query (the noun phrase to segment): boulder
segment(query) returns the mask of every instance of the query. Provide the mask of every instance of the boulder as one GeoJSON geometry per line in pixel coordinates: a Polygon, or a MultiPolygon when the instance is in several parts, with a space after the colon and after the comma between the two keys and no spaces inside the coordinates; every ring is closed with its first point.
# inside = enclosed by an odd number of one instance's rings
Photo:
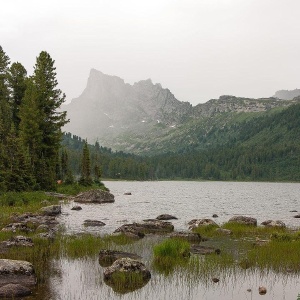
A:
{"type": "Polygon", "coordinates": [[[24,297],[28,296],[32,293],[30,289],[20,284],[7,284],[5,285],[0,287],[0,298],[11,299],[11,298],[14,299],[17,297],[24,297]]]}
{"type": "Polygon", "coordinates": [[[95,227],[99,226],[103,226],[107,225],[103,222],[98,220],[85,220],[84,222],[84,226],[91,226],[95,227]]]}
{"type": "Polygon", "coordinates": [[[59,205],[49,205],[51,206],[42,207],[40,210],[42,214],[42,215],[49,216],[55,216],[59,214],[61,214],[61,206],[59,205]]]}
{"type": "Polygon", "coordinates": [[[191,253],[196,254],[206,255],[209,254],[220,254],[221,250],[216,248],[205,246],[204,246],[196,244],[191,246],[191,253]]]}
{"type": "Polygon", "coordinates": [[[83,203],[111,203],[115,201],[114,199],[114,195],[106,191],[100,190],[102,189],[98,189],[96,190],[92,190],[85,192],[81,193],[74,198],[74,202],[83,203]]]}
{"type": "Polygon", "coordinates": [[[142,232],[146,234],[149,233],[165,233],[172,232],[174,229],[174,227],[171,222],[163,221],[155,219],[147,219],[149,220],[144,220],[143,223],[134,223],[135,227],[142,232]]]}
{"type": "Polygon", "coordinates": [[[162,214],[160,215],[155,219],[160,220],[165,220],[178,219],[177,217],[167,214],[162,214]]]}
{"type": "Polygon", "coordinates": [[[261,224],[267,227],[274,227],[285,228],[286,226],[287,225],[283,222],[279,220],[273,221],[275,220],[267,220],[261,223],[261,224]]]}
{"type": "Polygon", "coordinates": [[[231,218],[230,218],[228,222],[232,223],[236,223],[246,225],[257,226],[257,219],[251,217],[243,216],[235,216],[231,218]]]}
{"type": "Polygon", "coordinates": [[[112,287],[115,292],[121,293],[125,293],[130,292],[142,287],[147,284],[151,277],[151,273],[142,262],[128,258],[121,258],[116,260],[112,265],[104,270],[104,282],[108,285],[112,287]]]}
{"type": "Polygon", "coordinates": [[[201,242],[202,240],[201,235],[197,233],[187,232],[179,231],[181,232],[175,232],[171,233],[170,238],[178,238],[186,240],[190,242],[201,242]]]}
{"type": "Polygon", "coordinates": [[[82,207],[77,205],[74,206],[70,209],[73,210],[77,211],[82,210],[82,207]]]}
{"type": "Polygon", "coordinates": [[[140,239],[144,237],[145,235],[144,233],[140,231],[136,228],[135,228],[134,224],[125,224],[115,230],[114,233],[119,234],[123,234],[128,237],[131,238],[136,239],[140,239]]]}
{"type": "Polygon", "coordinates": [[[210,219],[194,219],[189,222],[188,221],[189,229],[191,230],[197,228],[201,226],[206,226],[211,225],[219,227],[217,226],[219,225],[212,220],[210,219]]]}
{"type": "Polygon", "coordinates": [[[117,260],[121,258],[125,258],[127,257],[129,258],[138,260],[142,258],[141,257],[133,253],[123,252],[124,251],[110,250],[100,250],[99,255],[99,263],[102,267],[106,267],[110,266],[117,260]]]}
{"type": "Polygon", "coordinates": [[[296,215],[295,214],[294,218],[300,218],[300,214],[296,215]]]}
{"type": "Polygon", "coordinates": [[[213,214],[212,217],[214,218],[218,218],[218,215],[217,214],[213,214]]]}
{"type": "Polygon", "coordinates": [[[18,260],[2,259],[0,259],[0,287],[1,287],[8,284],[19,284],[26,287],[31,287],[35,285],[37,280],[33,266],[30,262],[18,260]]]}

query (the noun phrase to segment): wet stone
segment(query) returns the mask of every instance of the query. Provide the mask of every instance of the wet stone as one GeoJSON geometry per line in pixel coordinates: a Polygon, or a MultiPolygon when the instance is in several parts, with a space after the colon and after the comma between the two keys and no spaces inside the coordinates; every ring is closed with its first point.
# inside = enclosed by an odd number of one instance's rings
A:
{"type": "Polygon", "coordinates": [[[107,267],[113,264],[117,259],[124,258],[128,257],[129,258],[138,260],[142,258],[141,257],[133,253],[126,252],[114,250],[100,250],[99,255],[99,264],[103,267],[107,267]]]}
{"type": "Polygon", "coordinates": [[[98,220],[85,220],[84,222],[84,226],[97,227],[104,226],[107,225],[103,222],[98,220]]]}

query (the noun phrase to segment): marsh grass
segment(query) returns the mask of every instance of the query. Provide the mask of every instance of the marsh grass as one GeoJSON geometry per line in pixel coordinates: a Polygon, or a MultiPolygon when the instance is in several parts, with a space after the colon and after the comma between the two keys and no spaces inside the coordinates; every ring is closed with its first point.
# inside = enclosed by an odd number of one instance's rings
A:
{"type": "Polygon", "coordinates": [[[93,184],[89,186],[85,186],[80,184],[76,182],[77,183],[69,184],[64,184],[64,183],[57,186],[57,192],[62,194],[71,195],[76,195],[82,192],[83,192],[94,189],[102,189],[106,191],[108,191],[108,190],[102,182],[97,183],[93,183],[93,184]]]}

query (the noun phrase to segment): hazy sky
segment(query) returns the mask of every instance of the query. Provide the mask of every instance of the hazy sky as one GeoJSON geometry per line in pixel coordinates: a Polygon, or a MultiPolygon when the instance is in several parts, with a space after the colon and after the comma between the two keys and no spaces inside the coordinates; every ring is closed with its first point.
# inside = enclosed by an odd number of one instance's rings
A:
{"type": "Polygon", "coordinates": [[[86,85],[90,69],[94,68],[107,74],[119,76],[129,83],[151,78],[154,83],[161,83],[164,88],[169,88],[177,99],[195,104],[226,94],[251,97],[271,96],[279,89],[291,89],[300,88],[300,0],[119,0],[42,0],[1,0],[0,21],[0,44],[13,61],[20,61],[31,75],[36,57],[41,51],[46,50],[56,62],[59,83],[62,90],[66,93],[68,101],[80,95],[86,85]]]}

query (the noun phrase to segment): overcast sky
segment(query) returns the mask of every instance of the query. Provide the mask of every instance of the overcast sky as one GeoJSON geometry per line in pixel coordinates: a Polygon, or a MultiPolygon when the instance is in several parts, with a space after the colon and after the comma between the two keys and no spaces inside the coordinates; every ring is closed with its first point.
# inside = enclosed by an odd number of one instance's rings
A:
{"type": "Polygon", "coordinates": [[[42,0],[1,0],[0,13],[0,44],[13,62],[18,61],[22,63],[31,75],[36,58],[41,51],[46,50],[56,62],[59,86],[66,93],[68,101],[80,95],[86,85],[90,69],[94,68],[110,75],[117,75],[129,83],[151,78],[154,83],[161,83],[164,88],[169,88],[177,99],[195,104],[206,101],[224,94],[249,97],[265,97],[272,96],[276,90],[300,88],[300,16],[300,0],[117,0],[42,0]]]}

